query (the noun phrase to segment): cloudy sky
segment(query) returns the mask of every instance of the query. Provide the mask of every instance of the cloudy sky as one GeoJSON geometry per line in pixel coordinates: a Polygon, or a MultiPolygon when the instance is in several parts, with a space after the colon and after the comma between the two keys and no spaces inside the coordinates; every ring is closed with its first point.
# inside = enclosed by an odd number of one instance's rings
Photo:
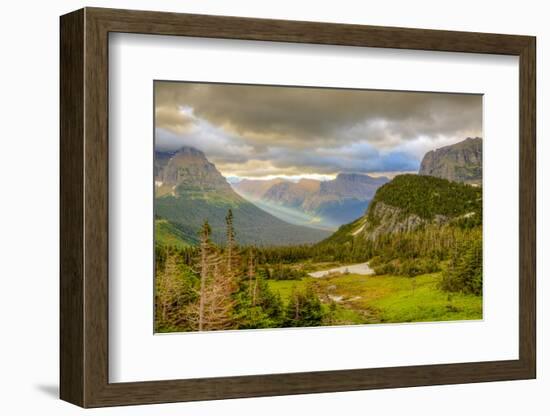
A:
{"type": "Polygon", "coordinates": [[[427,151],[463,140],[467,137],[482,136],[482,96],[476,95],[333,89],[166,82],[156,81],[155,86],[155,146],[157,150],[175,150],[184,145],[195,147],[203,151],[211,162],[227,177],[265,178],[278,176],[330,178],[340,172],[353,172],[377,174],[417,171],[422,157],[427,151]]]}

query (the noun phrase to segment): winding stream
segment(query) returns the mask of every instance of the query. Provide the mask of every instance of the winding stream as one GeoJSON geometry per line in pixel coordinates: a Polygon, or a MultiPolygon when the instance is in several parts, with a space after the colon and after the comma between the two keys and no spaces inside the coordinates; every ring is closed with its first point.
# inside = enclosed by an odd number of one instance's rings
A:
{"type": "Polygon", "coordinates": [[[309,277],[320,278],[326,277],[331,274],[336,273],[346,273],[364,275],[370,275],[374,274],[374,270],[368,266],[368,262],[363,263],[348,265],[343,266],[325,270],[308,273],[309,277]]]}

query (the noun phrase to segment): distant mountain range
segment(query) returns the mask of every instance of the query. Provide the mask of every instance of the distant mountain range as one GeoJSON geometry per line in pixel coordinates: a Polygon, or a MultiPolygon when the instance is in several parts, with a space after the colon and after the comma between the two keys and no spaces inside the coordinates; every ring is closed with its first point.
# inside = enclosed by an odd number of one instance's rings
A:
{"type": "Polygon", "coordinates": [[[281,178],[275,178],[268,180],[256,180],[244,179],[238,182],[233,182],[232,185],[235,190],[242,195],[246,195],[247,198],[254,200],[261,199],[268,190],[275,185],[288,182],[281,178]]]}
{"type": "Polygon", "coordinates": [[[334,180],[322,181],[311,179],[301,179],[295,182],[278,178],[270,180],[245,180],[231,185],[242,196],[258,204],[264,209],[273,210],[275,215],[281,214],[281,208],[290,213],[295,213],[309,219],[315,218],[318,222],[315,226],[337,227],[344,223],[349,222],[364,214],[378,187],[389,181],[388,177],[373,177],[368,175],[351,173],[340,173],[334,180]]]}
{"type": "Polygon", "coordinates": [[[197,243],[197,233],[204,221],[208,219],[213,231],[213,241],[223,244],[225,237],[225,217],[229,208],[233,210],[237,239],[240,244],[273,245],[286,245],[318,242],[329,237],[326,241],[342,243],[356,237],[372,238],[377,235],[399,231],[409,231],[425,224],[443,224],[465,216],[471,221],[481,221],[481,189],[461,184],[480,186],[482,182],[482,138],[468,138],[460,143],[427,152],[423,159],[418,175],[398,175],[392,180],[386,177],[373,177],[365,174],[341,173],[333,180],[323,181],[308,179],[292,181],[281,178],[266,180],[246,179],[230,184],[200,150],[185,146],[176,152],[155,152],[155,213],[157,243],[180,246],[197,243]]]}
{"type": "Polygon", "coordinates": [[[427,152],[421,162],[419,174],[433,176],[453,181],[462,182],[475,185],[481,185],[482,181],[482,139],[478,137],[474,138],[468,138],[458,143],[427,152]]]}
{"type": "Polygon", "coordinates": [[[225,242],[225,217],[230,207],[233,211],[237,242],[241,244],[272,245],[299,244],[317,242],[330,235],[327,231],[289,224],[262,210],[236,193],[216,168],[201,151],[191,147],[184,147],[175,152],[155,152],[155,208],[157,237],[165,241],[182,240],[190,245],[196,243],[199,229],[206,219],[211,224],[213,240],[219,243],[225,242]]]}

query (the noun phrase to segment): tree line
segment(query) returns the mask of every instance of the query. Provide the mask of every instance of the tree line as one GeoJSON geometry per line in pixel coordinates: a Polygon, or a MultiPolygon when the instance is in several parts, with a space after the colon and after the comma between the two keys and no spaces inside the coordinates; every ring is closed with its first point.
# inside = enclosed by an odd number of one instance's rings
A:
{"type": "Polygon", "coordinates": [[[232,211],[228,210],[226,218],[226,244],[221,248],[211,241],[211,227],[206,220],[200,231],[198,248],[179,248],[163,246],[156,247],[155,318],[155,328],[157,332],[192,331],[204,331],[230,329],[318,326],[330,318],[314,289],[308,286],[303,290],[293,290],[287,302],[283,301],[279,294],[271,291],[267,282],[268,278],[279,279],[277,267],[274,271],[266,267],[258,267],[259,252],[255,247],[239,247],[236,242],[232,211]]]}

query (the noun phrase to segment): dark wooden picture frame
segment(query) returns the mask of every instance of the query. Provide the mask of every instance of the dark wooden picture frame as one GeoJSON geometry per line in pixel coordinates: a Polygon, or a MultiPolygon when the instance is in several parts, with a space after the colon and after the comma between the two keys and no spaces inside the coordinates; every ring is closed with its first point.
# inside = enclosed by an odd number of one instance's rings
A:
{"type": "Polygon", "coordinates": [[[288,21],[109,9],[85,8],[60,17],[60,57],[61,73],[60,110],[61,160],[60,175],[61,199],[60,260],[60,395],[62,399],[83,407],[91,407],[313,393],[446,384],[528,379],[536,377],[536,275],[536,191],[535,106],[536,42],[535,37],[523,36],[288,21]],[[520,124],[518,150],[520,155],[519,216],[519,360],[347,370],[127,383],[110,383],[108,376],[108,108],[108,35],[112,32],[355,46],[509,55],[519,56],[519,116],[520,124]]]}

